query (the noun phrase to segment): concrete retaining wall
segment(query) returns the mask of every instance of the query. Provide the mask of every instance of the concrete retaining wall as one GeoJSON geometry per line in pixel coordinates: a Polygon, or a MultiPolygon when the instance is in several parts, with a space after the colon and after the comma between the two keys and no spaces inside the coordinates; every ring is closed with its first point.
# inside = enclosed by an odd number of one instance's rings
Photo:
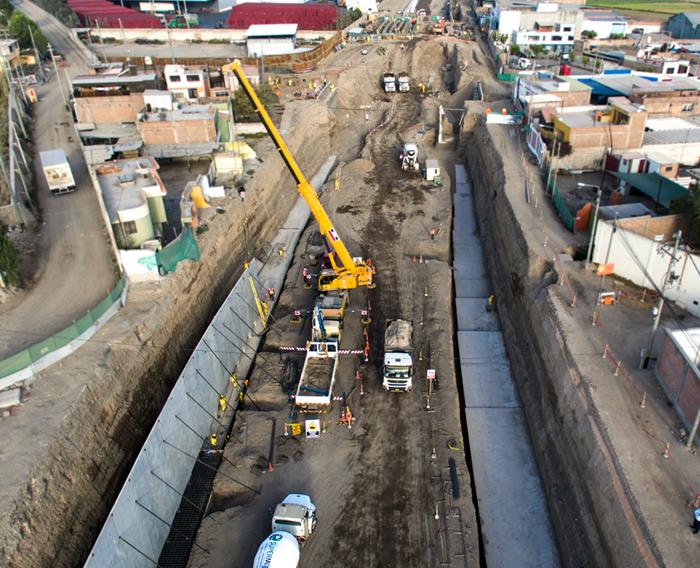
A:
{"type": "MultiPolygon", "coordinates": [[[[212,416],[217,414],[219,394],[229,392],[229,380],[234,372],[238,378],[246,376],[259,343],[262,326],[248,279],[249,274],[257,277],[261,264],[254,260],[231,291],[198,344],[179,378],[138,456],[85,565],[90,568],[104,568],[113,566],[148,567],[154,565],[143,554],[156,561],[170,529],[166,523],[172,522],[203,442],[212,432],[212,416]],[[160,523],[146,508],[165,521],[160,523]]],[[[235,387],[228,400],[237,401],[240,388],[235,387]]],[[[257,285],[260,296],[264,294],[263,286],[257,285]]]]}
{"type": "MultiPolygon", "coordinates": [[[[591,397],[590,390],[566,341],[567,331],[562,327],[558,304],[549,287],[558,280],[550,259],[538,254],[536,244],[526,235],[512,203],[522,197],[522,180],[516,167],[505,173],[501,150],[492,137],[491,130],[508,127],[494,126],[486,127],[473,117],[468,121],[465,145],[469,172],[473,180],[475,202],[486,264],[498,302],[498,310],[514,377],[521,397],[546,494],[563,564],[570,567],[652,566],[661,564],[654,544],[638,514],[626,480],[591,397]]],[[[507,159],[517,164],[517,158],[509,154],[507,159]]]]}

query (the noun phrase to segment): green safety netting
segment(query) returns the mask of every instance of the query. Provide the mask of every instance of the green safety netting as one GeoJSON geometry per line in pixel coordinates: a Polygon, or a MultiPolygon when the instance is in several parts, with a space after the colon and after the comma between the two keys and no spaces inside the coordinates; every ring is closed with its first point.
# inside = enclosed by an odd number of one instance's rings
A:
{"type": "Polygon", "coordinates": [[[170,272],[174,272],[178,263],[183,260],[191,260],[198,261],[200,258],[200,251],[193,233],[191,227],[187,226],[179,236],[165,247],[155,253],[155,264],[161,274],[166,274],[170,272]]]}

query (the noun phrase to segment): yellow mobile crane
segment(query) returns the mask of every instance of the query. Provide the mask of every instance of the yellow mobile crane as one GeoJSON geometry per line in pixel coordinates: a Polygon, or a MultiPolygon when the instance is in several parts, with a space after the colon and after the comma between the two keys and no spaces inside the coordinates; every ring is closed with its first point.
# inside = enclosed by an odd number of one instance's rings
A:
{"type": "Polygon", "coordinates": [[[304,198],[319,226],[320,233],[325,237],[327,242],[334,251],[328,254],[332,268],[323,270],[318,278],[318,287],[319,291],[344,290],[360,286],[373,287],[373,267],[361,259],[353,259],[346,248],[319,200],[317,193],[305,177],[267,113],[254,90],[242,71],[240,62],[237,60],[230,64],[226,65],[227,71],[233,72],[263,123],[274,144],[296,182],[299,193],[304,198]]]}

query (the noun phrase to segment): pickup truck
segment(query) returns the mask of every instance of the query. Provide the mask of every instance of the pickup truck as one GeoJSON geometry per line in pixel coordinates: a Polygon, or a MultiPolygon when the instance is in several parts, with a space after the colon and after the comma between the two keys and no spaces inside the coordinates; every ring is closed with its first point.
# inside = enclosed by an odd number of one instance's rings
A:
{"type": "Polygon", "coordinates": [[[295,398],[295,404],[302,412],[325,413],[331,410],[333,399],[333,389],[335,381],[338,358],[338,341],[310,341],[307,345],[307,352],[295,398]]]}

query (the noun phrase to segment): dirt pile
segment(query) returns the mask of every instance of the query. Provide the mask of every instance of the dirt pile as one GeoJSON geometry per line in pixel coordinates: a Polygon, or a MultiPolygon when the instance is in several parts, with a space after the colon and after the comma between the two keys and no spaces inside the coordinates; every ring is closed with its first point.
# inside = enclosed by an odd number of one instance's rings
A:
{"type": "Polygon", "coordinates": [[[561,322],[563,308],[550,286],[558,280],[550,259],[544,255],[538,229],[526,224],[529,213],[523,211],[522,184],[515,153],[508,150],[502,138],[497,145],[476,111],[469,117],[463,144],[466,150],[466,165],[472,177],[484,254],[498,301],[501,323],[513,371],[522,399],[564,564],[570,566],[625,566],[654,565],[658,560],[655,546],[638,516],[627,514],[634,509],[633,500],[600,418],[592,402],[590,388],[579,368],[567,342],[567,331],[561,322]]]}
{"type": "MultiPolygon", "coordinates": [[[[74,566],[84,560],[142,443],[188,356],[220,302],[242,270],[242,260],[254,254],[263,259],[271,249],[269,241],[284,221],[297,196],[296,187],[284,164],[272,149],[262,156],[263,163],[248,185],[245,204],[232,197],[216,203],[226,210],[210,222],[208,231],[198,237],[202,255],[201,262],[184,264],[143,302],[139,302],[140,292],[135,291],[128,307],[117,315],[95,338],[75,355],[49,371],[35,383],[32,400],[21,412],[27,415],[38,410],[37,422],[56,434],[46,447],[20,447],[26,459],[26,474],[18,480],[18,495],[6,503],[0,523],[0,563],[4,566],[74,566]],[[66,373],[83,373],[95,376],[54,421],[42,420],[40,405],[30,406],[42,398],[42,392],[66,373]]],[[[281,130],[305,172],[314,172],[325,160],[330,142],[330,118],[324,106],[310,101],[292,105],[285,115],[281,130]]]]}

